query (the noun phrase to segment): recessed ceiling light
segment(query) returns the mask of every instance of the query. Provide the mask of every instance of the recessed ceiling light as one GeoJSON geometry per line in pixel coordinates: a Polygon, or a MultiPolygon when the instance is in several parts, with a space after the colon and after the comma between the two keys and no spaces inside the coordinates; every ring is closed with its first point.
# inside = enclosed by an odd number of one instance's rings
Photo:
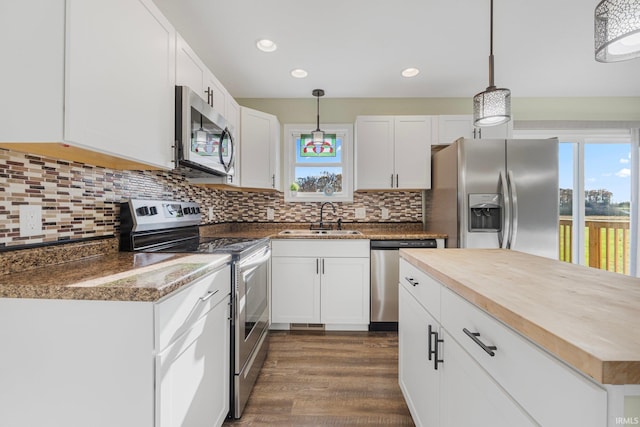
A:
{"type": "Polygon", "coordinates": [[[256,45],[258,49],[264,52],[271,52],[276,51],[277,47],[276,43],[270,40],[266,39],[261,39],[256,42],[256,45]]]}
{"type": "Polygon", "coordinates": [[[297,68],[298,69],[294,69],[290,72],[293,77],[298,78],[304,78],[308,76],[308,72],[307,71],[303,69],[297,68]]]}
{"type": "Polygon", "coordinates": [[[420,72],[420,70],[416,68],[411,67],[403,70],[401,74],[402,74],[403,77],[407,77],[408,78],[417,76],[420,72]]]}

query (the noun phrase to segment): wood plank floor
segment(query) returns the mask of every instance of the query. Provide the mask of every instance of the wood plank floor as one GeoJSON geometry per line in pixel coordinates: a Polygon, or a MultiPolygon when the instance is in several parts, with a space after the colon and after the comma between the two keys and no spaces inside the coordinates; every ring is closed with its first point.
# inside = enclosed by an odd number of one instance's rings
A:
{"type": "Polygon", "coordinates": [[[223,426],[348,426],[352,425],[369,426],[414,426],[398,384],[397,355],[397,332],[294,332],[272,331],[268,356],[241,419],[227,422],[223,426]]]}

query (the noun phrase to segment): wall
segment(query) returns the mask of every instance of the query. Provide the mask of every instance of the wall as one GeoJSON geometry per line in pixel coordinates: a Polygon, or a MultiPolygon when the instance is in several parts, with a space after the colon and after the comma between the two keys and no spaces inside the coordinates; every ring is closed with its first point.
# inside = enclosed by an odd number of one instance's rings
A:
{"type": "MultiPolygon", "coordinates": [[[[274,192],[251,192],[229,191],[191,185],[181,176],[169,172],[145,171],[120,171],[26,154],[0,148],[0,248],[16,248],[26,245],[109,236],[118,232],[119,222],[119,202],[128,198],[191,200],[199,203],[204,213],[203,224],[231,222],[267,222],[267,206],[274,209],[275,222],[303,222],[318,221],[319,203],[284,203],[283,194],[274,192]],[[43,209],[43,234],[27,238],[19,236],[19,208],[21,204],[40,205],[43,209]],[[214,214],[209,218],[210,208],[214,214]]],[[[354,208],[364,207],[368,208],[366,221],[380,222],[380,207],[384,206],[390,210],[390,218],[384,222],[421,222],[421,192],[381,192],[377,193],[356,193],[353,204],[337,204],[337,213],[345,222],[354,221],[354,208]]],[[[333,220],[332,212],[328,212],[326,219],[333,220]]]]}
{"type": "MultiPolygon", "coordinates": [[[[512,115],[515,120],[583,120],[618,121],[640,121],[640,97],[543,98],[512,98],[512,115]]],[[[349,99],[331,98],[328,90],[327,95],[320,100],[320,115],[321,123],[354,123],[356,115],[425,115],[472,114],[472,98],[466,98],[353,98],[349,99]]],[[[310,96],[309,98],[293,99],[238,99],[238,104],[276,115],[281,123],[315,123],[316,113],[316,99],[310,96]]]]}

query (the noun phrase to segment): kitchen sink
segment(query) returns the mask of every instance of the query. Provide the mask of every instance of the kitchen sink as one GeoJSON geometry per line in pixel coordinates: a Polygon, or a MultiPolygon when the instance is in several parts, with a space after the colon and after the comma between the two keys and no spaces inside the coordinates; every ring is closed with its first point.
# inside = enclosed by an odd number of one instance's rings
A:
{"type": "Polygon", "coordinates": [[[316,230],[294,229],[289,230],[284,230],[279,233],[279,235],[302,236],[307,236],[311,237],[316,236],[337,236],[358,235],[362,235],[361,231],[354,230],[316,230]]]}

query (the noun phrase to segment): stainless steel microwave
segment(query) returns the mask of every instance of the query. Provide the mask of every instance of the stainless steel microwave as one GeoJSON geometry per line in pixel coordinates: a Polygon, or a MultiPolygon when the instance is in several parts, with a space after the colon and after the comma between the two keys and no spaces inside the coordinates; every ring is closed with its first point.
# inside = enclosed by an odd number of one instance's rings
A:
{"type": "Polygon", "coordinates": [[[176,86],[175,93],[175,113],[176,117],[175,126],[175,148],[176,168],[188,178],[200,178],[211,177],[212,175],[226,177],[224,181],[231,182],[233,178],[235,152],[234,141],[226,120],[208,104],[195,92],[185,86],[176,86]]]}

